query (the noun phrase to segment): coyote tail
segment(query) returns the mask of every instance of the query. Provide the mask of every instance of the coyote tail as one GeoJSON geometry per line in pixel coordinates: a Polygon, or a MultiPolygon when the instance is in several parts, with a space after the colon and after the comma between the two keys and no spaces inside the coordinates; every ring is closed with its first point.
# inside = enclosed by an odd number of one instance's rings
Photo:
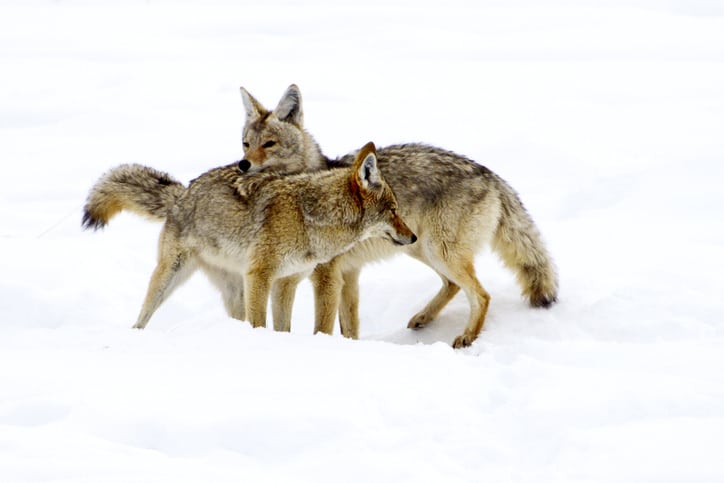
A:
{"type": "Polygon", "coordinates": [[[513,189],[504,184],[501,191],[502,209],[500,221],[492,242],[492,248],[502,259],[505,265],[515,273],[524,296],[528,298],[533,307],[548,307],[557,301],[558,283],[556,269],[542,239],[539,231],[520,199],[513,189]]]}
{"type": "Polygon", "coordinates": [[[91,189],[84,207],[82,222],[83,229],[92,229],[96,230],[104,227],[114,215],[121,211],[126,210],[148,218],[155,221],[162,221],[167,217],[168,211],[172,205],[185,191],[184,185],[166,173],[144,166],[136,164],[126,164],[112,169],[101,177],[91,189]]]}

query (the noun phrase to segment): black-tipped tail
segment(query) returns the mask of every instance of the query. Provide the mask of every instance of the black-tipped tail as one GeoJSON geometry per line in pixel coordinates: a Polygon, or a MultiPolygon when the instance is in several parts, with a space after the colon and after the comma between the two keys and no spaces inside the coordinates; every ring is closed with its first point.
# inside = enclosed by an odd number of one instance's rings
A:
{"type": "Polygon", "coordinates": [[[546,248],[538,229],[517,195],[502,179],[500,185],[502,202],[500,223],[493,238],[493,248],[500,256],[505,265],[515,272],[523,293],[533,307],[549,308],[557,301],[558,285],[558,280],[555,266],[551,257],[546,248]]]}
{"type": "Polygon", "coordinates": [[[107,221],[94,216],[91,212],[86,209],[84,209],[81,226],[83,230],[92,230],[96,231],[103,228],[107,225],[107,221]]]}
{"type": "Polygon", "coordinates": [[[167,174],[141,165],[134,164],[119,166],[109,171],[92,187],[85,205],[81,225],[83,229],[91,229],[96,230],[104,228],[112,217],[120,211],[127,210],[156,221],[163,221],[166,217],[169,209],[184,192],[185,187],[167,174]]]}

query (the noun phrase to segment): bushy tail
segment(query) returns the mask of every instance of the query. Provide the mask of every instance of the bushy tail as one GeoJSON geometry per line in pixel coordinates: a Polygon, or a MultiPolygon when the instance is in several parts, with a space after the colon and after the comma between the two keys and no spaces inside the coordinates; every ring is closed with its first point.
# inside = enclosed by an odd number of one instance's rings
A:
{"type": "Polygon", "coordinates": [[[123,210],[127,210],[156,221],[163,221],[167,216],[168,211],[173,204],[184,192],[186,188],[180,183],[167,174],[148,167],[136,164],[117,166],[104,174],[92,188],[85,203],[82,224],[83,229],[96,229],[103,228],[114,215],[123,210]]]}
{"type": "Polygon", "coordinates": [[[532,219],[515,192],[506,184],[502,182],[501,192],[502,204],[502,212],[500,222],[493,239],[492,247],[501,257],[505,265],[515,272],[523,293],[529,300],[532,306],[539,307],[548,307],[557,301],[558,282],[555,266],[542,240],[539,232],[532,219]]]}

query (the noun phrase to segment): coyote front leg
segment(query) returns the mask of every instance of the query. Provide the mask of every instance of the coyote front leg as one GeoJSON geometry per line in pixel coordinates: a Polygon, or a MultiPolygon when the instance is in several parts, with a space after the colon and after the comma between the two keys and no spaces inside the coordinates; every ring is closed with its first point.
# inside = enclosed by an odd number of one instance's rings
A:
{"type": "Polygon", "coordinates": [[[247,272],[244,278],[244,291],[246,306],[246,319],[249,320],[254,328],[261,327],[266,327],[266,313],[268,301],[272,283],[271,271],[266,267],[254,268],[247,272]]]}
{"type": "Polygon", "coordinates": [[[358,339],[360,322],[359,317],[359,281],[360,269],[356,268],[344,272],[342,275],[343,285],[341,291],[341,299],[339,305],[339,319],[341,332],[344,337],[354,339],[358,339]]]}
{"type": "Polygon", "coordinates": [[[321,332],[327,334],[332,334],[336,315],[339,307],[340,293],[342,289],[342,276],[334,260],[325,264],[321,264],[316,267],[311,277],[314,291],[315,303],[315,326],[314,333],[321,332]]]}
{"type": "Polygon", "coordinates": [[[278,279],[274,282],[272,288],[272,312],[274,327],[274,331],[280,331],[289,332],[291,327],[292,308],[297,287],[300,281],[305,278],[306,274],[298,274],[278,279]]]}

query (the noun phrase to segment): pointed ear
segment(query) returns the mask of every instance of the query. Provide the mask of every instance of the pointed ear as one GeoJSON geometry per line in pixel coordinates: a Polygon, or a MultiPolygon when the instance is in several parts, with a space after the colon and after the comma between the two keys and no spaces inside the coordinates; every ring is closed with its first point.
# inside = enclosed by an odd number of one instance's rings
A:
{"type": "Polygon", "coordinates": [[[295,124],[301,128],[303,121],[302,101],[300,89],[295,84],[294,83],[288,87],[278,104],[273,113],[278,119],[295,124]]]}
{"type": "Polygon", "coordinates": [[[354,176],[357,183],[362,189],[369,190],[381,187],[382,183],[381,175],[377,165],[377,160],[375,146],[371,141],[363,147],[356,156],[354,166],[354,176]]]}
{"type": "Polygon", "coordinates": [[[240,87],[243,102],[246,112],[247,120],[259,117],[267,111],[244,87],[240,87]]]}

